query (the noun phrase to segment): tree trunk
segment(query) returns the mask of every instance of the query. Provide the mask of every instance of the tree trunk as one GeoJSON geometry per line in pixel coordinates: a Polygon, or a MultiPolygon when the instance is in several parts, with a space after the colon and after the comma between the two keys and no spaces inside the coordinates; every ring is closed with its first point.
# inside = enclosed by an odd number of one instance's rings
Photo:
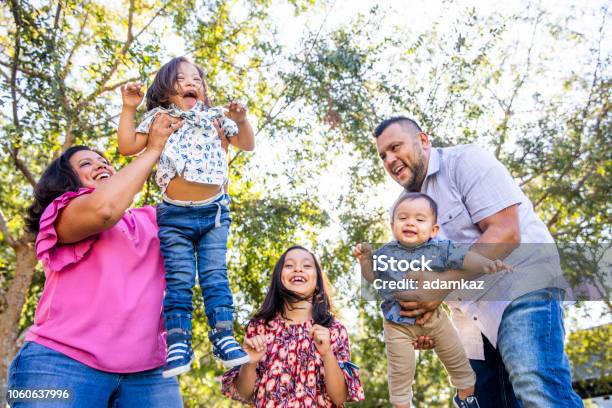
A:
{"type": "MultiPolygon", "coordinates": [[[[34,246],[33,242],[27,242],[17,241],[13,247],[16,255],[16,264],[14,277],[11,282],[10,286],[6,295],[6,308],[0,315],[0,385],[5,385],[7,380],[6,375],[11,361],[16,353],[18,348],[17,341],[19,334],[19,322],[21,317],[21,313],[31,284],[37,262],[34,246]]],[[[0,407],[4,402],[5,394],[0,397],[0,407]]]]}

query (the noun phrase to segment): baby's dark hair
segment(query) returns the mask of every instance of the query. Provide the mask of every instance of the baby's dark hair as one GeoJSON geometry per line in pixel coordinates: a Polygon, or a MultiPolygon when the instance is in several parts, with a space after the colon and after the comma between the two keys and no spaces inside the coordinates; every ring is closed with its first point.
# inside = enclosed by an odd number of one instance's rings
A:
{"type": "Polygon", "coordinates": [[[208,95],[208,87],[204,76],[204,72],[201,68],[184,57],[176,57],[171,60],[162,66],[155,76],[153,83],[148,89],[146,93],[146,109],[150,110],[160,106],[165,108],[169,108],[169,97],[177,94],[176,86],[178,70],[181,63],[188,63],[193,65],[197,70],[201,78],[204,89],[204,104],[208,107],[212,106],[208,95]]]}
{"type": "Polygon", "coordinates": [[[423,199],[427,201],[431,210],[434,219],[434,223],[437,223],[438,208],[436,203],[431,197],[424,193],[416,192],[405,192],[397,199],[391,208],[390,214],[391,222],[392,224],[394,221],[395,213],[397,208],[402,202],[407,201],[413,201],[419,199],[423,199]]]}

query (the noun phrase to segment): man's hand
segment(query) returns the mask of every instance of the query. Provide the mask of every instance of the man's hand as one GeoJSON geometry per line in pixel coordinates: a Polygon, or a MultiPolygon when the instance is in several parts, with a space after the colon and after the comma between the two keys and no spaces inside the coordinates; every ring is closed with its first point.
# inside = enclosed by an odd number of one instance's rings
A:
{"type": "Polygon", "coordinates": [[[419,325],[422,325],[429,320],[433,313],[440,305],[443,301],[423,301],[419,302],[409,301],[398,301],[402,310],[400,311],[400,315],[407,317],[412,317],[417,319],[415,323],[419,325]]]}
{"type": "Polygon", "coordinates": [[[120,88],[122,97],[123,107],[126,108],[135,109],[139,106],[143,99],[144,95],[142,89],[143,84],[139,82],[133,82],[121,86],[120,88]]]}
{"type": "Polygon", "coordinates": [[[237,101],[233,101],[226,105],[226,107],[228,110],[227,116],[235,122],[240,126],[246,119],[247,109],[244,105],[237,101]]]}
{"type": "Polygon", "coordinates": [[[418,350],[422,350],[431,349],[435,347],[435,341],[429,337],[427,336],[420,336],[416,341],[412,343],[414,348],[418,350]]]}

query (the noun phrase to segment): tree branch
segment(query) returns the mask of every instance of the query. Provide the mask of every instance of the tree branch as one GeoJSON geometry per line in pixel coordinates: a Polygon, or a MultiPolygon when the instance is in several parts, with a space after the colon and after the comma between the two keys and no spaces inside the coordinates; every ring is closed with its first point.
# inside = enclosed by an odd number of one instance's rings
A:
{"type": "Polygon", "coordinates": [[[2,233],[5,241],[12,247],[16,246],[16,241],[13,237],[8,228],[8,223],[7,225],[6,219],[1,209],[0,210],[0,230],[2,233]]]}
{"type": "Polygon", "coordinates": [[[17,169],[22,173],[30,185],[33,187],[36,185],[36,179],[25,164],[18,156],[16,149],[15,149],[8,145],[7,149],[9,152],[17,169]]]}
{"type": "Polygon", "coordinates": [[[59,21],[61,13],[62,8],[61,5],[61,0],[58,0],[56,9],[56,13],[54,19],[54,25],[53,27],[56,31],[59,26],[59,21]]]}
{"type": "MultiPolygon", "coordinates": [[[[11,1],[11,11],[15,20],[16,28],[14,42],[15,40],[15,49],[12,62],[10,65],[11,70],[10,77],[10,91],[12,103],[12,115],[13,125],[18,135],[20,135],[21,129],[18,110],[17,83],[17,73],[19,69],[19,61],[21,50],[21,37],[20,29],[22,25],[21,12],[18,5],[15,1],[11,1]]],[[[35,179],[25,164],[18,158],[20,139],[17,144],[13,141],[8,143],[8,150],[16,166],[23,174],[33,187],[36,184],[35,179]]]]}
{"type": "MultiPolygon", "coordinates": [[[[28,76],[33,77],[39,78],[46,81],[52,81],[52,78],[46,74],[38,71],[33,70],[22,65],[21,64],[18,68],[19,72],[20,72],[28,76]]],[[[0,65],[10,68],[12,68],[12,63],[0,60],[0,65]]]]}
{"type": "Polygon", "coordinates": [[[502,130],[496,147],[495,156],[499,157],[502,146],[506,140],[509,120],[512,116],[512,106],[519,91],[523,86],[529,74],[531,63],[531,58],[536,36],[537,30],[544,12],[539,11],[534,23],[529,46],[525,65],[525,69],[523,74],[516,83],[509,101],[504,112],[504,117],[501,123],[498,127],[502,130]]]}
{"type": "Polygon", "coordinates": [[[132,32],[133,24],[134,0],[131,0],[128,16],[128,22],[127,37],[125,42],[115,58],[115,61],[107,73],[103,76],[97,89],[95,90],[89,95],[83,99],[79,105],[80,109],[104,92],[114,89],[121,85],[121,83],[110,87],[105,85],[116,71],[120,63],[120,58],[126,54],[130,46],[154,21],[165,9],[169,3],[164,4],[155,14],[135,36],[132,32]]]}
{"type": "Polygon", "coordinates": [[[82,43],[82,39],[84,31],[84,29],[89,17],[89,12],[87,11],[82,19],[82,22],[76,37],[75,42],[69,52],[64,65],[59,75],[61,79],[65,79],[68,73],[71,62],[75,52],[82,43]]]}

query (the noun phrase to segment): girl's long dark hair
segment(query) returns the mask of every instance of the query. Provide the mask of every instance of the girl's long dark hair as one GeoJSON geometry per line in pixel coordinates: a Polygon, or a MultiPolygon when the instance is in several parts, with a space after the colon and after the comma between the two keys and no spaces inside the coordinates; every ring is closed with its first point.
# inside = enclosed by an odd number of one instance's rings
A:
{"type": "Polygon", "coordinates": [[[150,110],[158,107],[169,108],[169,97],[177,94],[176,87],[178,70],[181,63],[188,63],[194,65],[200,75],[204,89],[204,104],[207,108],[211,106],[210,100],[208,94],[208,86],[204,76],[204,71],[198,65],[194,64],[185,57],[177,57],[162,66],[155,76],[153,83],[147,90],[146,95],[146,109],[150,110]]]}
{"type": "Polygon", "coordinates": [[[315,255],[304,247],[297,245],[289,248],[283,253],[275,266],[272,274],[271,283],[264,301],[261,307],[255,314],[253,318],[254,320],[262,319],[268,322],[272,320],[279,314],[285,318],[285,305],[290,305],[296,302],[307,300],[312,302],[312,312],[314,323],[327,327],[331,327],[333,319],[331,299],[329,295],[329,284],[315,255]],[[287,289],[283,284],[281,278],[282,271],[287,253],[295,249],[301,249],[306,251],[313,257],[315,265],[317,281],[315,289],[311,298],[305,298],[294,292],[287,289]]]}
{"type": "Polygon", "coordinates": [[[86,146],[74,146],[69,148],[49,165],[44,172],[34,188],[34,201],[28,209],[26,220],[26,226],[28,230],[36,236],[39,230],[39,222],[42,214],[48,205],[56,198],[67,192],[72,191],[76,192],[79,188],[83,187],[79,178],[72,168],[69,161],[72,155],[76,152],[86,150],[95,151],[86,146]]]}

